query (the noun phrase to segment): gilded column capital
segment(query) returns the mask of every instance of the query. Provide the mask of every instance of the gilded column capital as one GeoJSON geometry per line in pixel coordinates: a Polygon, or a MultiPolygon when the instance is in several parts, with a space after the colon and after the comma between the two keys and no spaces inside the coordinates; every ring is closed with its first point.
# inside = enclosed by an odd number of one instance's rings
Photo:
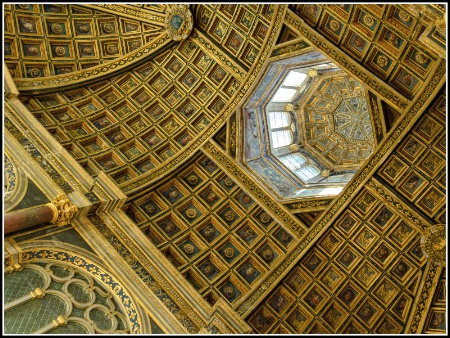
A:
{"type": "Polygon", "coordinates": [[[57,196],[51,203],[45,204],[52,209],[53,213],[53,219],[49,222],[60,226],[65,225],[70,223],[78,209],[75,205],[73,205],[66,195],[62,193],[57,196]]]}
{"type": "Polygon", "coordinates": [[[438,224],[430,227],[426,230],[421,239],[421,247],[424,254],[429,260],[438,265],[446,267],[446,232],[444,224],[438,224]]]}

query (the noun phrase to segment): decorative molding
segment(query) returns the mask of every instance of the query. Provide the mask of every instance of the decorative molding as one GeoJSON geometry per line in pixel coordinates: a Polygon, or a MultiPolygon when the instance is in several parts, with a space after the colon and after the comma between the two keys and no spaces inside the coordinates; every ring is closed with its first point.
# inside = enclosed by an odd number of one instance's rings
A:
{"type": "Polygon", "coordinates": [[[420,333],[422,329],[425,324],[426,319],[428,310],[431,303],[434,292],[441,273],[442,267],[436,264],[429,263],[428,266],[428,270],[425,275],[421,283],[421,289],[417,292],[418,296],[415,301],[412,312],[405,331],[405,333],[411,334],[415,334],[420,333]]]}
{"type": "Polygon", "coordinates": [[[173,287],[168,284],[166,279],[157,271],[153,265],[145,256],[132,240],[128,237],[120,227],[108,217],[104,222],[97,216],[91,216],[90,220],[105,238],[125,260],[128,260],[135,272],[139,277],[153,292],[163,303],[166,307],[186,329],[188,333],[198,333],[198,327],[202,327],[205,323],[191,307],[186,302],[173,287]],[[181,310],[178,306],[182,307],[183,313],[181,310]],[[187,317],[187,312],[191,316],[187,317]],[[196,324],[191,321],[192,318],[196,324]],[[128,248],[133,251],[131,253],[128,248]]]}
{"type": "MultiPolygon", "coordinates": [[[[38,150],[34,142],[33,138],[31,136],[32,141],[25,137],[20,130],[16,128],[17,122],[13,117],[8,114],[8,109],[6,109],[5,114],[5,127],[20,143],[34,160],[43,168],[52,179],[65,193],[69,193],[73,192],[73,188],[68,184],[54,168],[54,167],[45,160],[41,152],[42,148],[38,150]]],[[[4,107],[8,108],[8,104],[6,102],[4,107]]]]}
{"type": "Polygon", "coordinates": [[[318,208],[319,206],[322,210],[329,205],[330,205],[333,200],[334,199],[326,199],[320,200],[316,198],[317,199],[306,200],[295,202],[289,202],[285,204],[290,210],[295,210],[297,211],[303,209],[318,208]]]}
{"type": "Polygon", "coordinates": [[[14,208],[17,204],[21,202],[27,191],[28,185],[28,179],[26,175],[23,171],[17,164],[15,161],[15,156],[10,155],[7,149],[4,149],[4,182],[5,186],[4,195],[4,211],[7,212],[14,208]]]}
{"type": "Polygon", "coordinates": [[[164,26],[166,14],[161,14],[139,8],[133,7],[129,5],[107,4],[85,4],[84,6],[95,9],[118,15],[126,16],[141,21],[155,24],[159,24],[160,26],[164,26]]]}
{"type": "Polygon", "coordinates": [[[219,61],[230,70],[232,74],[242,79],[243,79],[249,74],[247,72],[236,64],[231,61],[229,57],[224,54],[222,50],[218,49],[215,45],[211,43],[209,39],[202,34],[198,29],[194,29],[192,36],[206,51],[210,53],[219,61]]]}
{"type": "Polygon", "coordinates": [[[367,186],[372,189],[382,197],[384,201],[391,205],[400,212],[416,226],[420,231],[424,231],[430,225],[425,221],[413,211],[405,206],[397,197],[395,193],[391,191],[386,191],[386,188],[378,181],[373,177],[367,182],[367,186]]]}

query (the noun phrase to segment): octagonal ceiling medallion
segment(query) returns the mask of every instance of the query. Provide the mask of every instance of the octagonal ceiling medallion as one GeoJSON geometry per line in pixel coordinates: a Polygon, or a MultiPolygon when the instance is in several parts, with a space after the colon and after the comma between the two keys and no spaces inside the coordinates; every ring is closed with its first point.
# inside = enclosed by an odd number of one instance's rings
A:
{"type": "Polygon", "coordinates": [[[330,169],[357,169],[367,159],[374,149],[374,134],[364,88],[361,84],[342,71],[329,71],[315,77],[311,85],[299,103],[299,126],[301,143],[305,145],[305,149],[318,160],[330,169]]]}

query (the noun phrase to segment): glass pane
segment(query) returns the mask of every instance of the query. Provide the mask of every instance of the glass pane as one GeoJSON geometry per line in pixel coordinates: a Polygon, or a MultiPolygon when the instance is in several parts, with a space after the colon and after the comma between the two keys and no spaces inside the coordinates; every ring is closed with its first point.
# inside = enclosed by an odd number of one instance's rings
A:
{"type": "Polygon", "coordinates": [[[321,191],[318,195],[336,195],[340,193],[343,189],[343,187],[335,187],[331,188],[326,188],[321,191]]]}
{"type": "Polygon", "coordinates": [[[290,123],[290,118],[289,113],[285,112],[269,112],[269,117],[271,129],[280,128],[288,126],[290,123]]]}
{"type": "Polygon", "coordinates": [[[294,71],[291,71],[285,79],[283,83],[284,86],[292,86],[297,87],[301,85],[303,83],[307,76],[306,74],[294,71]]]}
{"type": "Polygon", "coordinates": [[[298,154],[290,154],[292,155],[288,155],[281,158],[280,159],[284,165],[286,165],[290,170],[294,171],[298,169],[302,164],[306,162],[306,160],[302,155],[298,154]]]}
{"type": "Polygon", "coordinates": [[[296,92],[296,90],[295,89],[283,88],[279,88],[274,96],[272,100],[272,102],[288,102],[292,99],[296,92]]]}
{"type": "Polygon", "coordinates": [[[316,167],[307,165],[309,166],[302,167],[294,172],[305,181],[307,181],[312,178],[318,175],[319,174],[319,170],[316,167]]]}
{"type": "Polygon", "coordinates": [[[272,132],[272,134],[273,148],[277,148],[288,145],[292,143],[292,135],[290,131],[288,130],[280,130],[282,131],[278,131],[272,132]]]}

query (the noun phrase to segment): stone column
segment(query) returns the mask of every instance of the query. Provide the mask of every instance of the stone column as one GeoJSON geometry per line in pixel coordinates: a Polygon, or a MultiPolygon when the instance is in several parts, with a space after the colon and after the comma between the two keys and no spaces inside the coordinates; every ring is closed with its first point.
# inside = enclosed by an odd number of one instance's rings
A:
{"type": "Polygon", "coordinates": [[[4,235],[17,231],[41,224],[48,223],[56,224],[59,226],[64,225],[69,223],[78,209],[70,201],[64,194],[59,194],[52,203],[47,203],[47,204],[8,213],[4,215],[4,235]]]}

